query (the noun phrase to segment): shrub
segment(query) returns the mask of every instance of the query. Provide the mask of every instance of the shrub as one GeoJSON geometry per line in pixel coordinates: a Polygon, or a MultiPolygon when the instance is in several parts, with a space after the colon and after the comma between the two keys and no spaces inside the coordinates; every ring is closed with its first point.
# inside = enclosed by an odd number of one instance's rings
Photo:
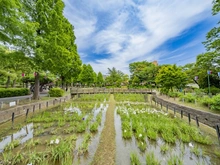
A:
{"type": "MultiPolygon", "coordinates": [[[[210,93],[211,91],[212,95],[216,95],[216,94],[220,93],[220,89],[214,86],[211,86],[210,89],[210,93]]],[[[209,93],[209,89],[207,88],[204,89],[207,94],[209,93]]]]}
{"type": "Polygon", "coordinates": [[[179,96],[179,92],[170,92],[172,91],[168,92],[168,96],[173,97],[178,97],[179,96]]]}
{"type": "Polygon", "coordinates": [[[211,103],[211,110],[216,110],[220,111],[220,94],[217,95],[213,97],[212,96],[211,103]]]}
{"type": "Polygon", "coordinates": [[[212,102],[212,98],[211,98],[208,96],[204,96],[201,100],[200,98],[200,102],[205,106],[207,106],[211,104],[212,102]]]}
{"type": "Polygon", "coordinates": [[[26,88],[0,88],[0,98],[8,97],[21,96],[27,95],[30,94],[29,90],[26,88]]]}
{"type": "Polygon", "coordinates": [[[161,88],[160,91],[161,94],[168,94],[169,90],[170,89],[165,88],[161,88]]]}
{"type": "Polygon", "coordinates": [[[52,97],[62,97],[64,94],[64,90],[59,88],[52,88],[51,90],[50,88],[49,95],[52,97]]]}
{"type": "Polygon", "coordinates": [[[195,102],[196,98],[197,97],[189,93],[188,94],[180,96],[180,100],[184,99],[186,102],[195,102]]]}

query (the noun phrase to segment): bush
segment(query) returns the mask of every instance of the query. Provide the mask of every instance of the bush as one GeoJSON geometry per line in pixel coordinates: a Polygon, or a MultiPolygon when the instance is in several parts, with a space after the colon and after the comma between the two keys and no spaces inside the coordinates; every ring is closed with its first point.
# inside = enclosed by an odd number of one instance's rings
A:
{"type": "Polygon", "coordinates": [[[196,98],[197,97],[193,95],[189,93],[185,95],[181,95],[180,98],[181,102],[183,98],[185,100],[183,101],[190,102],[195,102],[196,98]]]}
{"type": "Polygon", "coordinates": [[[25,88],[0,88],[0,98],[8,97],[21,96],[27,95],[31,93],[30,92],[29,89],[25,88]]]}
{"type": "Polygon", "coordinates": [[[212,96],[211,103],[211,110],[216,110],[220,111],[220,94],[217,95],[213,97],[212,96]]]}
{"type": "Polygon", "coordinates": [[[178,97],[179,96],[179,92],[170,92],[172,91],[168,92],[168,96],[171,97],[178,97]]]}
{"type": "Polygon", "coordinates": [[[49,93],[50,97],[62,97],[64,94],[64,90],[59,88],[54,88],[50,89],[49,93]]]}
{"type": "MultiPolygon", "coordinates": [[[[220,89],[214,86],[212,86],[211,88],[210,86],[210,91],[212,94],[213,95],[219,94],[220,93],[220,89]]],[[[209,93],[209,89],[207,88],[205,88],[205,92],[208,94],[209,93]]]]}
{"type": "Polygon", "coordinates": [[[203,96],[201,100],[200,98],[200,102],[205,106],[207,106],[211,105],[212,101],[212,100],[213,99],[208,96],[204,96],[204,98],[203,96]]]}

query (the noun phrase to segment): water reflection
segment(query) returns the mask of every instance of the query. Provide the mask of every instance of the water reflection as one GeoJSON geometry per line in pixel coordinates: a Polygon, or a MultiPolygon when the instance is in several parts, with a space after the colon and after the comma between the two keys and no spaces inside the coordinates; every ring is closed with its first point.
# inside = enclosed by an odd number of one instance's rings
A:
{"type": "Polygon", "coordinates": [[[3,138],[3,139],[0,143],[0,153],[3,152],[5,146],[14,140],[19,139],[21,144],[32,138],[33,138],[33,123],[30,123],[28,124],[22,128],[20,129],[22,130],[18,131],[17,132],[7,136],[3,138]]]}

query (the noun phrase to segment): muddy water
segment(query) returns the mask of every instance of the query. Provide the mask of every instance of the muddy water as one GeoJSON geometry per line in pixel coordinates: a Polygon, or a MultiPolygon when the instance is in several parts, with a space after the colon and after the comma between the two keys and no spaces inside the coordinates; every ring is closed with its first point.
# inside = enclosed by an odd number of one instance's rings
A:
{"type": "MultiPolygon", "coordinates": [[[[31,149],[31,150],[44,152],[46,148],[46,142],[52,138],[56,137],[60,139],[70,136],[70,134],[63,134],[63,130],[64,128],[68,128],[70,126],[68,122],[66,122],[65,126],[61,127],[57,127],[57,124],[55,123],[48,128],[47,129],[43,129],[43,126],[44,123],[34,123],[36,124],[31,123],[27,124],[24,117],[17,117],[15,125],[16,129],[11,129],[11,122],[3,123],[5,124],[0,125],[0,132],[3,136],[0,136],[0,153],[3,152],[4,147],[8,144],[14,140],[18,139],[20,141],[21,145],[20,145],[13,150],[13,152],[16,152],[22,150],[22,152],[26,152],[25,146],[25,142],[31,139],[38,140],[44,143],[38,145],[31,149]],[[34,131],[41,129],[44,131],[41,134],[36,137],[34,137],[34,131]],[[50,131],[56,129],[58,130],[56,134],[57,135],[52,135],[51,136],[50,131]],[[17,125],[19,125],[20,129],[18,129],[17,125]],[[38,126],[37,128],[36,126],[37,124],[38,126]],[[35,130],[34,125],[36,128],[35,130]]],[[[102,119],[101,124],[98,128],[98,129],[97,133],[92,134],[91,140],[89,144],[88,152],[81,156],[77,154],[78,147],[79,147],[83,140],[83,134],[76,134],[77,138],[76,144],[76,148],[74,150],[74,164],[88,164],[92,161],[98,145],[101,132],[104,126],[106,115],[106,111],[108,107],[108,104],[104,103],[106,104],[101,104],[100,107],[95,106],[92,111],[89,112],[93,114],[93,121],[94,119],[94,122],[96,117],[99,112],[102,112],[102,119]]],[[[68,106],[69,107],[64,110],[68,111],[72,111],[77,112],[80,116],[81,112],[78,107],[68,106]]],[[[54,109],[54,110],[50,112],[53,113],[58,110],[54,109]]],[[[89,132],[89,128],[87,128],[85,132],[89,132]]],[[[0,155],[0,161],[1,159],[1,153],[0,155]]],[[[85,114],[88,116],[89,113],[85,114]]],[[[86,115],[84,118],[86,119],[86,115]]]]}
{"type": "MultiPolygon", "coordinates": [[[[167,161],[169,160],[170,156],[177,155],[175,156],[180,156],[183,161],[183,164],[192,165],[204,164],[207,165],[219,165],[220,163],[220,159],[216,157],[213,153],[213,148],[214,146],[207,146],[196,144],[199,148],[206,152],[204,156],[200,156],[198,157],[190,152],[191,148],[188,143],[183,143],[179,141],[176,142],[176,144],[172,145],[169,150],[166,154],[161,153],[160,149],[161,148],[159,147],[166,143],[160,138],[157,139],[157,141],[152,141],[146,138],[147,147],[145,152],[141,152],[139,148],[137,146],[137,142],[134,136],[133,136],[131,140],[123,140],[122,136],[121,123],[121,117],[117,114],[115,109],[115,119],[116,141],[116,165],[125,165],[123,164],[129,165],[131,164],[130,159],[130,154],[133,153],[137,153],[138,157],[141,162],[141,164],[146,165],[146,154],[150,152],[154,152],[155,156],[161,163],[161,165],[167,165],[167,161]]],[[[216,143],[215,143],[215,147],[220,144],[216,143]]],[[[220,152],[220,147],[217,147],[219,150],[220,152]]]]}
{"type": "Polygon", "coordinates": [[[73,164],[79,165],[83,165],[90,164],[92,162],[93,158],[98,146],[101,133],[104,126],[105,121],[106,117],[106,111],[108,107],[108,105],[107,103],[105,107],[103,106],[105,105],[101,104],[100,108],[94,108],[94,120],[99,112],[102,111],[102,117],[101,126],[98,127],[98,133],[92,135],[92,137],[89,145],[88,152],[86,154],[82,155],[78,155],[78,152],[77,152],[80,145],[83,141],[83,136],[79,136],[77,139],[76,143],[76,147],[74,151],[74,159],[73,164]]]}

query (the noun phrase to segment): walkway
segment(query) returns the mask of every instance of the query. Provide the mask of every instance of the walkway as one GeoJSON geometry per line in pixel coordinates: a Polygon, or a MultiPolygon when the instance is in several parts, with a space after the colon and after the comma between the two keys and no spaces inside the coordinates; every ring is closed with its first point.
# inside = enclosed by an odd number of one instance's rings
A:
{"type": "Polygon", "coordinates": [[[105,125],[101,134],[100,142],[98,148],[96,152],[93,160],[92,165],[113,165],[115,164],[116,146],[115,137],[114,118],[114,111],[116,103],[114,99],[113,93],[112,95],[111,93],[109,105],[108,109],[106,113],[106,118],[105,125]]]}

